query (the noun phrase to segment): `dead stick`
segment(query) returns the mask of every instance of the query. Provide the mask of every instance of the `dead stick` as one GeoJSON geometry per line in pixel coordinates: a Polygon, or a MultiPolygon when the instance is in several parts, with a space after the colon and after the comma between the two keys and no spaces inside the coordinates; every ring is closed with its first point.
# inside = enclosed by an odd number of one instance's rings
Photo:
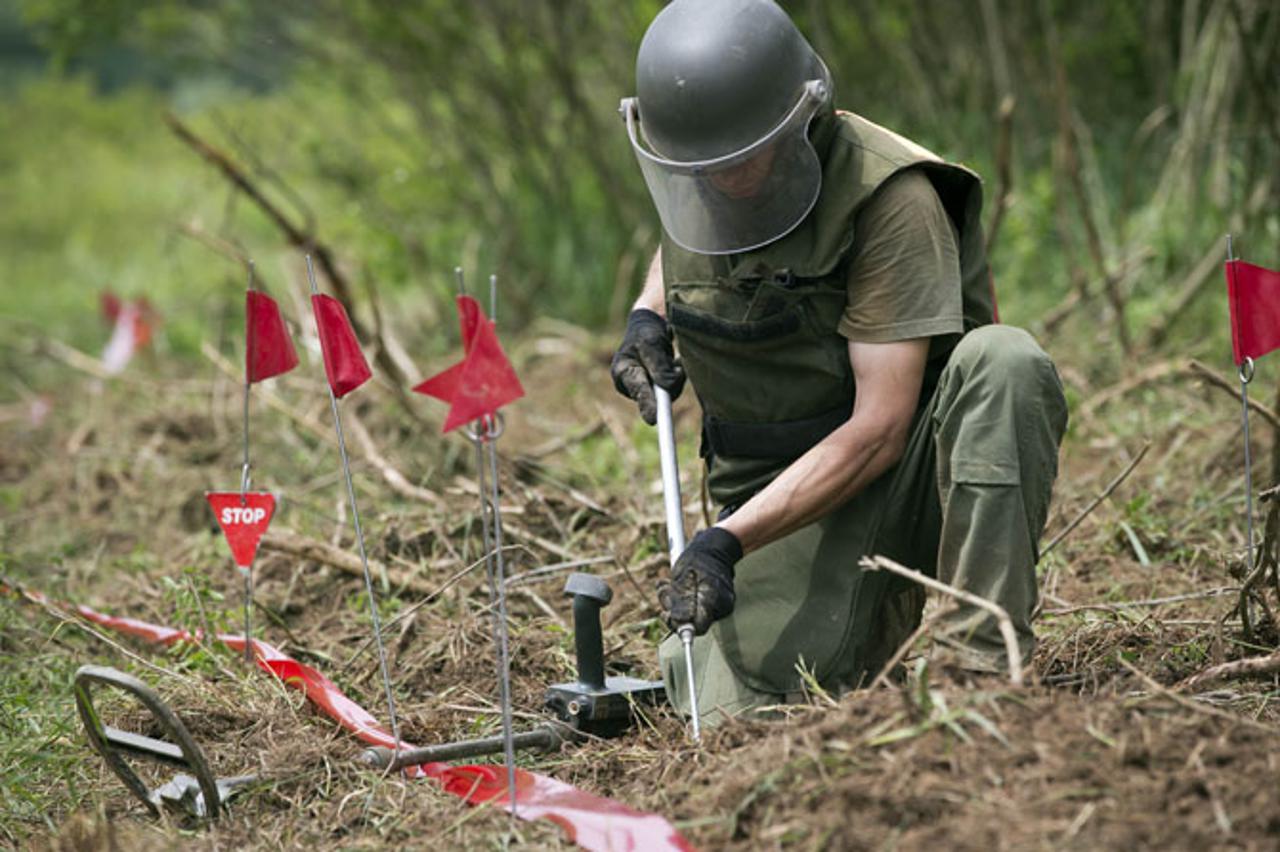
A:
{"type": "MultiPolygon", "coordinates": [[[[1210,384],[1227,392],[1238,399],[1240,391],[1238,383],[1229,382],[1215,371],[1197,360],[1192,359],[1187,366],[1187,371],[1200,377],[1210,384]]],[[[1270,407],[1250,397],[1249,402],[1250,409],[1260,415],[1275,429],[1280,429],[1280,417],[1270,407]]]]}
{"type": "Polygon", "coordinates": [[[1240,591],[1240,587],[1231,586],[1212,589],[1201,592],[1183,594],[1157,598],[1109,603],[1082,604],[1044,611],[1044,615],[1062,615],[1088,611],[1100,611],[1113,612],[1123,609],[1153,607],[1234,594],[1240,591]]]}
{"type": "Polygon", "coordinates": [[[919,626],[899,647],[884,665],[881,671],[869,687],[871,691],[879,687],[886,684],[894,669],[903,661],[917,641],[940,620],[956,611],[956,607],[952,606],[945,608],[939,608],[923,619],[919,626]]]}
{"type": "Polygon", "coordinates": [[[433,506],[441,506],[443,502],[442,498],[434,492],[411,483],[399,470],[392,466],[378,450],[372,438],[359,419],[353,412],[348,411],[348,426],[367,461],[376,468],[393,491],[409,499],[426,503],[433,506]]]}
{"type": "Polygon", "coordinates": [[[1227,712],[1201,702],[1178,694],[1171,689],[1160,684],[1117,653],[1115,660],[1124,668],[1134,675],[1152,692],[1168,699],[1188,710],[1243,725],[1272,734],[1277,733],[1277,729],[1245,717],[1227,712]]]}
{"type": "MultiPolygon", "coordinates": [[[[364,572],[360,559],[346,551],[319,540],[282,530],[265,533],[261,541],[261,548],[324,564],[354,576],[363,577],[364,572]]],[[[380,574],[384,571],[392,583],[404,589],[422,594],[429,594],[434,590],[423,580],[400,572],[392,571],[370,559],[371,570],[380,574]]]]}
{"type": "MultiPolygon", "coordinates": [[[[376,343],[374,361],[385,371],[393,387],[401,387],[407,384],[407,378],[379,335],[370,331],[354,312],[353,288],[334,260],[334,252],[329,246],[319,241],[311,230],[295,223],[257,187],[243,168],[228,155],[197,135],[172,113],[165,113],[164,120],[172,132],[202,158],[220,171],[224,177],[245,195],[276,225],[291,246],[311,254],[323,272],[335,296],[345,305],[353,329],[361,342],[376,343]]],[[[401,403],[413,417],[417,415],[402,398],[401,403]]]]}
{"type": "MultiPolygon", "coordinates": [[[[488,554],[457,571],[442,584],[428,593],[426,597],[392,619],[384,626],[384,630],[388,630],[410,617],[425,606],[429,604],[467,575],[485,562],[488,554]]],[[[355,650],[342,668],[345,672],[373,643],[374,639],[370,637],[355,650]]],[[[505,549],[518,550],[519,546],[513,545],[505,549]]]]}
{"type": "Polygon", "coordinates": [[[1023,686],[1022,661],[1015,628],[1006,610],[990,601],[927,576],[883,556],[869,556],[860,560],[860,566],[867,570],[886,570],[914,581],[924,586],[990,613],[996,620],[1005,643],[1012,686],[1023,686]]]}
{"type": "Polygon", "coordinates": [[[1273,674],[1280,671],[1280,651],[1270,655],[1243,659],[1212,666],[1182,681],[1176,688],[1194,691],[1208,684],[1221,680],[1236,677],[1254,677],[1273,674]]]}
{"type": "MultiPolygon", "coordinates": [[[[310,251],[316,258],[336,295],[350,309],[353,303],[350,285],[337,269],[327,246],[317,244],[314,236],[291,220],[284,212],[262,193],[243,168],[228,155],[200,137],[172,113],[165,113],[164,121],[175,135],[202,158],[219,170],[225,178],[244,194],[275,224],[293,247],[310,251]]],[[[361,340],[368,340],[368,331],[352,316],[352,326],[361,340]]]]}
{"type": "MultiPolygon", "coordinates": [[[[987,229],[986,254],[990,256],[1003,219],[1009,205],[1009,200],[1012,190],[1012,121],[1016,102],[1012,95],[1006,93],[999,104],[997,119],[997,142],[996,147],[997,179],[997,190],[993,207],[992,219],[987,229]]],[[[984,16],[988,5],[984,3],[984,16]]]]}
{"type": "Polygon", "coordinates": [[[1180,359],[1170,359],[1152,365],[1132,376],[1095,394],[1078,407],[1073,415],[1079,420],[1088,420],[1101,407],[1143,386],[1182,373],[1186,367],[1180,359]]]}
{"type": "Polygon", "coordinates": [[[1041,551],[1041,559],[1051,551],[1091,513],[1118,488],[1142,460],[1150,448],[1152,443],[1147,442],[1119,475],[1115,477],[1099,495],[1061,531],[1055,535],[1041,551]]]}

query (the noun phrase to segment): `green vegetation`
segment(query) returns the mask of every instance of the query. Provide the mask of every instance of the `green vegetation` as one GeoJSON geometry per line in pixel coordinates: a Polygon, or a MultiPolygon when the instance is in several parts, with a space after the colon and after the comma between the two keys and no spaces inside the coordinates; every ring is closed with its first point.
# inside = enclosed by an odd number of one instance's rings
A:
{"type": "MultiPolygon", "coordinates": [[[[160,115],[172,109],[240,163],[274,200],[337,249],[354,282],[376,284],[415,351],[437,349],[454,266],[500,273],[511,322],[555,315],[590,327],[619,320],[656,241],[656,223],[613,110],[631,86],[630,60],[641,31],[660,4],[649,0],[574,6],[560,2],[251,4],[89,4],[81,0],[24,0],[7,26],[28,40],[12,61],[29,70],[0,94],[0,166],[7,174],[0,233],[5,280],[0,311],[29,318],[84,345],[103,336],[94,314],[96,293],[106,286],[152,298],[166,317],[166,339],[178,352],[191,352],[214,319],[235,311],[241,271],[177,229],[232,242],[256,258],[270,287],[298,273],[272,224],[168,134],[160,115]],[[56,59],[43,75],[30,73],[32,34],[56,59]]],[[[1036,325],[1076,292],[1085,304],[1051,329],[1115,342],[1117,323],[1095,321],[1123,309],[1126,334],[1138,348],[1170,341],[1216,357],[1223,346],[1220,288],[1196,286],[1217,271],[1202,258],[1217,253],[1230,226],[1251,258],[1273,263],[1280,229],[1272,171],[1280,154],[1280,122],[1261,69],[1274,66],[1276,9],[1250,3],[991,3],[979,4],[988,15],[943,16],[927,4],[807,4],[796,16],[834,69],[840,102],[977,168],[987,177],[989,201],[1000,192],[998,102],[1012,94],[1011,196],[992,253],[1006,321],[1036,325]],[[1060,55],[1066,86],[1055,85],[1060,55]]]]}

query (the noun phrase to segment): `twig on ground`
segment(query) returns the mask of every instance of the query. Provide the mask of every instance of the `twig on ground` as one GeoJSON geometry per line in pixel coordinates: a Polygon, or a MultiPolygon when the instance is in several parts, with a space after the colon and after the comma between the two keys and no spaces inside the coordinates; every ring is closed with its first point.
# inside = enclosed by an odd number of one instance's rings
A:
{"type": "Polygon", "coordinates": [[[1116,476],[1096,498],[1042,548],[1040,555],[1042,559],[1050,552],[1091,513],[1118,488],[1142,460],[1151,447],[1149,440],[1140,450],[1120,474],[1116,476]]]}
{"type": "MultiPolygon", "coordinates": [[[[269,531],[262,537],[260,546],[264,549],[324,564],[357,577],[363,577],[363,567],[359,558],[351,553],[322,541],[304,536],[285,530],[269,531]]],[[[423,579],[398,571],[390,571],[384,564],[371,559],[369,563],[371,571],[382,576],[386,576],[391,583],[404,589],[422,594],[430,594],[433,590],[423,579]]]]}
{"type": "MultiPolygon", "coordinates": [[[[1012,189],[1012,138],[1013,116],[1016,104],[1015,98],[1006,90],[999,105],[997,116],[996,152],[997,176],[997,189],[992,209],[992,218],[987,228],[986,253],[990,256],[1005,214],[1007,210],[1012,189]]],[[[984,7],[984,18],[987,9],[988,3],[984,7]]]]}
{"type": "Polygon", "coordinates": [[[611,556],[596,557],[556,563],[511,576],[505,580],[505,585],[510,588],[523,583],[536,582],[550,575],[569,570],[605,563],[616,562],[615,557],[611,556]]]}
{"type": "Polygon", "coordinates": [[[1007,612],[995,603],[927,576],[885,557],[879,555],[864,557],[859,563],[866,570],[886,570],[914,581],[924,586],[990,613],[996,620],[1005,643],[1011,684],[1020,687],[1023,683],[1022,661],[1015,628],[1007,612]]]}
{"type": "Polygon", "coordinates": [[[404,497],[438,507],[443,505],[443,499],[433,491],[413,484],[397,469],[382,456],[372,438],[355,412],[348,409],[348,418],[349,430],[366,459],[382,476],[392,490],[404,497]]]}
{"type": "Polygon", "coordinates": [[[517,464],[523,461],[537,461],[583,441],[605,429],[605,423],[602,418],[598,417],[585,426],[579,429],[551,439],[521,454],[516,460],[517,464]]]}
{"type": "Polygon", "coordinates": [[[941,619],[955,612],[959,607],[951,606],[939,608],[924,618],[916,629],[899,647],[884,665],[881,671],[870,685],[869,689],[874,690],[883,685],[887,684],[894,670],[907,656],[917,641],[941,619]]]}
{"type": "Polygon", "coordinates": [[[521,586],[513,590],[528,598],[540,611],[546,615],[562,628],[568,631],[568,626],[562,617],[540,596],[530,586],[521,586]]]}
{"type": "Polygon", "coordinates": [[[1176,689],[1193,691],[1221,680],[1237,677],[1256,677],[1274,674],[1280,671],[1280,651],[1269,655],[1238,660],[1212,666],[1182,681],[1177,685],[1176,689]]]}
{"type": "Polygon", "coordinates": [[[1141,387],[1181,373],[1185,370],[1185,363],[1180,359],[1170,359],[1165,361],[1158,362],[1125,379],[1098,392],[1077,407],[1074,416],[1082,422],[1091,419],[1098,409],[1141,387]]]}
{"type": "Polygon", "coordinates": [[[1099,603],[1076,605],[1044,611],[1044,615],[1062,615],[1086,611],[1116,611],[1124,609],[1159,606],[1176,603],[1234,594],[1239,591],[1239,587],[1233,586],[1212,589],[1202,592],[1190,593],[1158,598],[1110,603],[1099,603]]]}
{"type": "Polygon", "coordinates": [[[564,547],[535,534],[525,528],[519,524],[504,517],[502,525],[504,531],[509,533],[515,537],[522,539],[568,561],[574,561],[580,558],[564,547]]]}
{"type": "Polygon", "coordinates": [[[1144,672],[1118,654],[1114,657],[1120,665],[1140,680],[1151,692],[1159,695],[1192,712],[1210,716],[1272,734],[1278,733],[1277,729],[1248,718],[1227,712],[1179,694],[1167,687],[1160,684],[1144,672]]]}
{"type": "MultiPolygon", "coordinates": [[[[1187,365],[1187,371],[1203,379],[1211,385],[1226,391],[1238,400],[1240,391],[1238,382],[1234,383],[1222,377],[1215,371],[1197,360],[1192,359],[1187,365]]],[[[1260,415],[1274,428],[1280,429],[1280,416],[1266,405],[1251,397],[1248,399],[1250,409],[1260,415]]]]}

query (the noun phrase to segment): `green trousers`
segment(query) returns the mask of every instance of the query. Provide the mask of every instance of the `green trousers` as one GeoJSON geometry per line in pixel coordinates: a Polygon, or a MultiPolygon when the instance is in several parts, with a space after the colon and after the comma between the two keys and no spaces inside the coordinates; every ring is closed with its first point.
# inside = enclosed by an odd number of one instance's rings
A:
{"type": "MultiPolygon", "coordinates": [[[[1067,416],[1062,387],[1051,360],[1025,330],[999,325],[978,328],[961,338],[940,375],[936,390],[917,415],[903,459],[862,493],[814,523],[753,552],[737,565],[735,613],[694,642],[694,665],[700,712],[705,725],[756,707],[793,701],[811,680],[835,694],[868,682],[919,622],[925,596],[918,585],[882,572],[865,572],[857,565],[863,555],[880,554],[1003,606],[1015,624],[1024,661],[1035,651],[1030,617],[1037,602],[1036,563],[1067,416]]],[[[965,666],[998,671],[1005,666],[1004,644],[994,619],[971,606],[954,613],[951,636],[965,666]]],[[[678,637],[663,642],[658,653],[670,699],[686,715],[690,709],[684,660],[678,637]]]]}

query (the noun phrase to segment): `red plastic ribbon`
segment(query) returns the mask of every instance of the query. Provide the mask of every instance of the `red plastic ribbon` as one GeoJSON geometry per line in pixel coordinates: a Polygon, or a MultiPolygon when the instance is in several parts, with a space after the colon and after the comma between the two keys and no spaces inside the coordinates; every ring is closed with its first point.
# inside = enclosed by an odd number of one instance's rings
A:
{"type": "MultiPolygon", "coordinates": [[[[660,815],[636,811],[618,802],[584,792],[562,781],[516,768],[516,814],[524,820],[547,819],[562,827],[576,844],[588,850],[690,850],[694,848],[660,815]]],[[[365,709],[348,697],[330,680],[311,666],[298,662],[266,642],[253,640],[256,663],[288,686],[302,690],[308,701],[366,743],[395,748],[395,738],[365,709]]],[[[428,763],[405,770],[413,778],[429,777],[439,781],[445,790],[471,804],[489,803],[501,806],[507,805],[506,772],[501,765],[450,766],[444,763],[428,763]]],[[[82,617],[101,626],[159,644],[170,645],[199,638],[186,631],[134,619],[106,614],[80,604],[71,608],[82,617]]],[[[219,634],[217,640],[236,652],[244,649],[244,636],[235,634],[219,634]]],[[[50,603],[44,595],[23,588],[20,593],[39,604],[50,603]]],[[[401,742],[401,748],[413,748],[408,742],[401,742]]],[[[0,582],[0,591],[9,588],[0,582]]]]}

